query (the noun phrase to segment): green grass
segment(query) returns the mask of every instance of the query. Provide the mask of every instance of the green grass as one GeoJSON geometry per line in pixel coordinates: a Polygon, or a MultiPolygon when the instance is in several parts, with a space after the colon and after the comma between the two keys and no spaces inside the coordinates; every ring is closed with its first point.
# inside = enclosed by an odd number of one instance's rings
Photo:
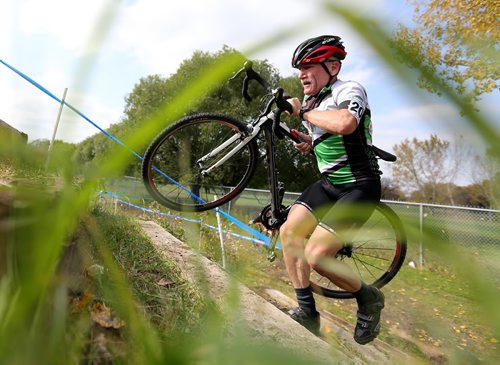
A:
{"type": "MultiPolygon", "coordinates": [[[[434,361],[438,358],[475,360],[498,359],[498,330],[485,313],[491,313],[487,298],[492,298],[499,293],[499,250],[490,246],[464,245],[443,238],[438,231],[430,230],[424,238],[425,268],[416,270],[405,264],[396,278],[384,289],[388,304],[384,312],[384,330],[381,335],[382,339],[403,351],[411,353],[427,361],[434,361]],[[486,292],[478,292],[477,279],[486,287],[486,292]]],[[[226,237],[225,242],[228,269],[249,287],[268,286],[279,290],[293,298],[293,292],[281,260],[271,263],[266,260],[267,252],[263,247],[258,247],[247,241],[226,237]]],[[[219,238],[216,232],[192,223],[163,219],[162,224],[177,235],[186,238],[184,232],[194,230],[198,232],[195,237],[191,236],[187,241],[213,259],[222,264],[219,238]]],[[[354,301],[333,300],[318,298],[320,305],[353,325],[355,321],[355,309],[354,301]]],[[[419,243],[418,225],[409,225],[408,215],[405,219],[410,236],[406,263],[412,258],[418,265],[419,243]]],[[[189,216],[216,226],[216,219],[213,211],[189,216]]],[[[453,224],[453,217],[446,216],[446,224],[451,227],[462,222],[460,218],[453,224]]],[[[224,228],[239,231],[225,221],[224,228]]],[[[237,215],[238,220],[246,221],[251,217],[237,215]]],[[[232,210],[240,212],[236,207],[242,202],[240,198],[232,210]]],[[[479,235],[476,228],[473,233],[479,235]]]]}
{"type": "MultiPolygon", "coordinates": [[[[3,277],[0,286],[1,346],[0,359],[3,364],[32,363],[42,359],[44,363],[62,363],[113,359],[118,362],[131,358],[136,363],[154,363],[160,361],[189,364],[203,359],[216,363],[223,358],[228,364],[235,359],[228,357],[222,317],[196,290],[178,278],[179,269],[158,256],[133,220],[117,211],[112,203],[102,210],[103,200],[91,198],[98,206],[89,210],[85,209],[73,220],[65,220],[68,210],[61,210],[61,204],[67,200],[78,204],[81,186],[58,176],[28,171],[17,186],[6,190],[18,202],[11,213],[19,220],[12,242],[25,243],[15,246],[16,273],[3,277]],[[96,303],[102,303],[111,309],[111,318],[125,325],[114,329],[101,328],[89,319],[96,303]],[[76,248],[80,258],[69,265],[81,276],[58,275],[70,248],[76,248]],[[52,338],[49,346],[45,346],[46,337],[52,338]],[[49,233],[55,222],[56,232],[49,233]],[[20,288],[30,288],[27,293],[20,288]]],[[[491,316],[498,288],[491,275],[483,272],[473,262],[483,263],[477,249],[455,252],[448,242],[427,247],[428,257],[441,264],[418,270],[405,266],[395,279],[385,289],[387,300],[381,339],[428,362],[431,349],[451,362],[497,361],[499,331],[495,316],[491,316]]],[[[228,270],[250,287],[263,285],[273,287],[293,297],[293,292],[280,259],[272,263],[267,262],[265,249],[232,237],[225,237],[228,270]]],[[[159,222],[180,238],[221,264],[220,246],[216,232],[192,223],[163,218],[159,222]]],[[[355,312],[354,302],[318,298],[319,305],[354,325],[355,312]]],[[[279,357],[272,347],[260,352],[260,364],[279,357]]],[[[216,220],[213,212],[191,215],[215,226],[216,220]]],[[[148,215],[126,207],[125,212],[135,217],[152,218],[148,215]]],[[[233,347],[244,353],[243,345],[236,343],[233,347]]],[[[486,255],[494,263],[494,250],[486,255]]]]}
{"type": "MultiPolygon", "coordinates": [[[[478,269],[472,264],[465,272],[458,267],[450,265],[450,259],[469,261],[467,256],[476,250],[461,250],[453,253],[451,257],[444,257],[442,252],[429,252],[435,261],[443,264],[420,269],[404,266],[393,281],[384,288],[387,300],[387,305],[383,313],[383,329],[380,338],[403,351],[419,357],[424,361],[435,361],[439,358],[446,359],[452,363],[463,363],[498,360],[499,341],[497,329],[490,323],[487,308],[476,290],[474,278],[464,274],[468,271],[478,269]]],[[[293,291],[288,280],[280,255],[275,263],[268,263],[266,250],[251,243],[233,238],[225,238],[225,246],[229,270],[249,287],[268,286],[279,290],[293,298],[293,291]]],[[[337,300],[317,298],[320,307],[327,310],[354,325],[356,308],[354,300],[337,300]]],[[[221,263],[219,241],[216,233],[202,229],[198,240],[193,241],[196,249],[202,249],[215,260],[221,263]]],[[[492,275],[480,278],[490,286],[492,296],[499,291],[498,283],[492,275]]],[[[164,226],[179,232],[187,224],[180,222],[168,223],[164,222],[164,226]]]]}
{"type": "MultiPolygon", "coordinates": [[[[108,213],[97,207],[92,214],[92,220],[101,234],[120,271],[124,273],[126,280],[133,289],[133,294],[141,304],[155,325],[167,333],[190,331],[192,327],[198,323],[205,305],[200,292],[180,278],[180,270],[172,263],[159,256],[136,222],[125,216],[118,216],[108,213]]],[[[93,242],[94,250],[99,251],[98,242],[93,242]]],[[[104,276],[100,282],[106,282],[108,278],[104,276]]]]}

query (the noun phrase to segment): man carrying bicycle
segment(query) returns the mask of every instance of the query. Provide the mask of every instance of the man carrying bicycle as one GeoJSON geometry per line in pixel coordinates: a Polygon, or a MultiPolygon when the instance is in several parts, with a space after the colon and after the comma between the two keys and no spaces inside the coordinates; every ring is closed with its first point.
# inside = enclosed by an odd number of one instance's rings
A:
{"type": "Polygon", "coordinates": [[[306,40],[297,47],[292,57],[292,66],[298,69],[305,96],[304,102],[294,98],[288,100],[293,107],[293,115],[300,116],[309,134],[299,133],[305,142],[295,144],[296,148],[306,154],[313,148],[322,179],[308,186],[293,205],[286,221],[280,229],[285,264],[297,297],[298,307],[289,313],[292,318],[316,334],[321,326],[309,279],[312,268],[339,287],[354,294],[358,304],[357,321],[354,338],[359,344],[365,344],[376,338],[380,329],[380,316],[384,303],[384,295],[380,290],[361,281],[348,265],[334,258],[352,232],[369,218],[381,196],[380,171],[374,154],[371,148],[371,122],[367,94],[361,85],[353,81],[341,81],[337,77],[346,54],[342,41],[338,36],[325,35],[306,40]]]}

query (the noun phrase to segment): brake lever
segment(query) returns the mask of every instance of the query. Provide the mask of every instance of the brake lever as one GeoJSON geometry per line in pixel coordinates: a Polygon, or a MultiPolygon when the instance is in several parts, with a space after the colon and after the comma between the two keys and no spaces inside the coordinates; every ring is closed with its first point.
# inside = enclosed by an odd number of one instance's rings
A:
{"type": "Polygon", "coordinates": [[[293,106],[285,100],[290,97],[289,96],[285,94],[283,89],[281,88],[277,88],[275,96],[276,104],[281,111],[285,111],[291,114],[293,113],[293,106]]]}
{"type": "Polygon", "coordinates": [[[243,81],[242,92],[243,97],[248,101],[252,101],[253,98],[248,94],[248,90],[249,82],[250,80],[248,76],[246,76],[243,81]]]}

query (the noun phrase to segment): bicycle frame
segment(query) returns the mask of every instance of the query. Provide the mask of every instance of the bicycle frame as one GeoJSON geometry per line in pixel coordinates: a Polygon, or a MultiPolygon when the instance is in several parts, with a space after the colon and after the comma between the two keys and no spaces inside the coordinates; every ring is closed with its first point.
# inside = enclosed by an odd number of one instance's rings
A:
{"type": "MultiPolygon", "coordinates": [[[[275,121],[276,116],[271,116],[271,114],[276,114],[276,111],[272,111],[266,116],[261,117],[256,120],[256,122],[251,123],[248,128],[249,132],[247,136],[235,147],[222,158],[215,163],[208,167],[204,167],[204,162],[209,160],[218,153],[242,137],[236,135],[229,139],[212,151],[196,161],[202,170],[200,174],[205,175],[215,168],[220,166],[248,144],[251,141],[259,135],[263,128],[265,131],[264,124],[275,121]]],[[[285,123],[279,121],[279,130],[296,142],[300,141],[298,134],[294,130],[289,128],[285,123]]]]}
{"type": "Polygon", "coordinates": [[[268,178],[271,195],[270,211],[267,206],[263,210],[261,214],[263,218],[267,210],[271,212],[271,216],[265,221],[265,226],[272,229],[276,229],[283,223],[284,217],[282,206],[282,202],[285,190],[283,183],[278,180],[276,145],[277,131],[272,127],[277,126],[278,133],[286,136],[296,142],[300,142],[299,136],[295,130],[291,129],[284,123],[280,120],[281,110],[275,109],[267,114],[256,119],[248,125],[248,133],[241,141],[238,145],[210,166],[205,166],[204,163],[209,160],[218,153],[242,137],[238,135],[235,135],[224,142],[215,149],[196,161],[203,175],[209,174],[214,169],[221,165],[243,148],[254,139],[258,137],[263,130],[264,134],[268,173],[268,178]]]}
{"type": "MultiPolygon", "coordinates": [[[[271,213],[271,217],[267,217],[268,208],[264,207],[261,212],[261,219],[264,226],[272,231],[272,232],[277,229],[282,225],[286,217],[285,213],[287,208],[281,206],[285,191],[284,183],[278,180],[278,175],[276,153],[276,146],[275,142],[276,136],[269,123],[264,130],[265,134],[268,171],[268,178],[271,195],[271,200],[269,212],[271,213]]],[[[275,250],[278,234],[273,234],[271,241],[268,248],[268,261],[273,262],[276,257],[275,250]]],[[[284,128],[280,126],[280,128],[285,132],[289,127],[284,128]]]]}

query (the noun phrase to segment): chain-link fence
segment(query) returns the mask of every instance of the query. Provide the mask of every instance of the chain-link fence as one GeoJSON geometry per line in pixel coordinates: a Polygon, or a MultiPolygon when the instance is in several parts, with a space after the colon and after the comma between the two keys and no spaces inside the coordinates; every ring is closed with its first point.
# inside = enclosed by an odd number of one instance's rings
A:
{"type": "MultiPolygon", "coordinates": [[[[457,249],[462,248],[467,249],[471,257],[478,256],[485,261],[490,260],[497,269],[500,261],[500,210],[461,207],[405,202],[383,201],[394,210],[404,223],[408,236],[408,260],[414,261],[416,265],[423,265],[427,263],[427,256],[433,245],[450,243],[457,249]]],[[[270,192],[266,190],[246,189],[242,194],[220,208],[225,211],[243,221],[247,221],[259,214],[262,209],[270,203],[271,197],[270,192]]],[[[140,179],[133,178],[117,179],[107,184],[106,188],[135,198],[139,197],[145,203],[149,198],[140,179]]],[[[288,205],[295,201],[300,193],[285,193],[283,204],[288,205]]]]}
{"type": "MultiPolygon", "coordinates": [[[[500,247],[499,224],[500,210],[449,206],[421,203],[389,201],[384,201],[398,214],[405,223],[419,228],[421,233],[439,231],[442,236],[447,236],[451,240],[461,244],[472,245],[500,247]]],[[[250,215],[258,213],[260,209],[270,203],[270,192],[265,190],[246,189],[240,196],[224,207],[230,211],[250,215]]],[[[300,193],[285,193],[283,204],[287,205],[295,201],[300,193]]]]}
{"type": "MultiPolygon", "coordinates": [[[[426,261],[426,250],[437,244],[449,243],[466,248],[487,250],[489,256],[490,250],[494,250],[494,254],[500,259],[500,210],[460,207],[408,202],[383,201],[396,212],[403,222],[408,234],[408,254],[409,260],[414,260],[416,264],[424,265],[426,261]]],[[[256,216],[264,206],[270,203],[270,192],[265,190],[246,189],[240,196],[222,208],[237,216],[250,217],[256,216]]],[[[286,193],[282,204],[287,205],[296,200],[298,193],[286,193]]]]}

